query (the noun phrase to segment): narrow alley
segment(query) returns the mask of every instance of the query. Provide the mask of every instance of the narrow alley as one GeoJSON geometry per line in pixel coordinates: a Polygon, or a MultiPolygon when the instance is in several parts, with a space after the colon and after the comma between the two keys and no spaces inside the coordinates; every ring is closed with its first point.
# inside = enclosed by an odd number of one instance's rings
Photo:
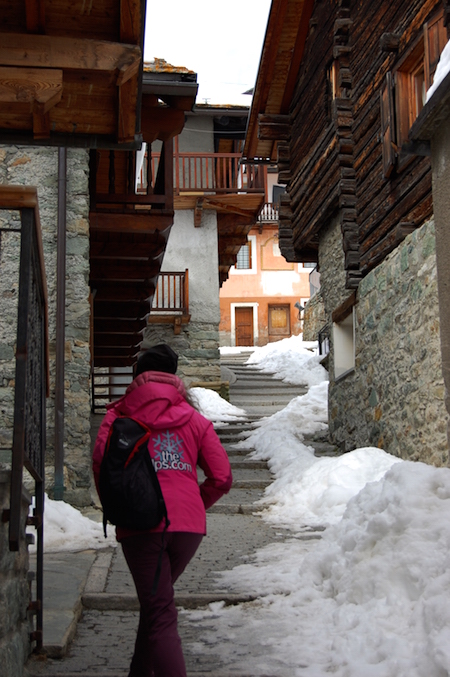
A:
{"type": "MultiPolygon", "coordinates": [[[[218,427],[218,432],[231,460],[234,478],[231,492],[208,511],[208,534],[191,564],[176,585],[176,599],[180,611],[179,626],[189,675],[193,677],[243,675],[242,671],[236,672],[220,659],[223,652],[205,654],[200,648],[198,631],[190,621],[188,610],[201,609],[213,604],[228,605],[252,603],[252,595],[232,592],[216,580],[216,572],[228,570],[249,560],[258,549],[283,540],[291,535],[290,531],[271,527],[258,516],[259,507],[256,503],[272,480],[265,462],[249,459],[249,450],[234,449],[235,445],[258,420],[281,409],[293,398],[307,391],[302,387],[288,385],[243,363],[249,355],[226,356],[221,363],[226,378],[230,380],[230,399],[232,404],[245,410],[248,415],[241,420],[218,427]]],[[[51,677],[79,675],[86,677],[121,677],[126,674],[132,653],[138,617],[138,605],[132,581],[120,549],[112,547],[94,552],[47,554],[46,558],[44,642],[49,658],[32,657],[27,666],[29,677],[51,677]]],[[[322,436],[307,442],[317,446],[317,454],[335,453],[322,436]]],[[[306,545],[321,536],[320,530],[312,530],[304,536],[306,545]]],[[[252,647],[248,645],[248,677],[252,677],[252,647]]]]}

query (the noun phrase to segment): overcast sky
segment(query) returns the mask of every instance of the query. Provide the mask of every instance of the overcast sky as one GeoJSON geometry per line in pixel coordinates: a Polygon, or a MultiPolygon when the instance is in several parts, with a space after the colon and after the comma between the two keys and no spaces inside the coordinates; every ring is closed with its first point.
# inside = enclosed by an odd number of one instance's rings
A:
{"type": "Polygon", "coordinates": [[[254,86],[263,43],[271,0],[227,0],[223,2],[212,0],[149,0],[147,8],[146,35],[144,57],[147,62],[155,57],[164,59],[173,65],[186,67],[198,73],[199,92],[197,96],[197,103],[214,103],[251,105],[251,97],[241,94],[254,86]]]}

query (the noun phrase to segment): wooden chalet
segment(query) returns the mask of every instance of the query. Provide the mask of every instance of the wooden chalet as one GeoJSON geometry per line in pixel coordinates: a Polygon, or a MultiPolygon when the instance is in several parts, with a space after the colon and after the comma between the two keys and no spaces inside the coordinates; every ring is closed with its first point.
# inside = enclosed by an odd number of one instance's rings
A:
{"type": "Polygon", "coordinates": [[[432,214],[431,181],[428,159],[409,157],[401,148],[408,139],[408,130],[423,105],[423,92],[429,87],[440,54],[447,40],[448,3],[434,0],[404,2],[358,3],[348,0],[273,0],[250,117],[244,155],[250,161],[278,161],[279,181],[287,183],[287,194],[283,199],[280,214],[280,248],[289,261],[318,261],[319,232],[336,214],[340,215],[345,263],[347,288],[356,289],[361,278],[377,265],[406,236],[432,214]]]}
{"type": "MultiPolygon", "coordinates": [[[[448,457],[448,446],[442,428],[424,421],[420,432],[408,407],[419,406],[420,392],[440,392],[442,381],[439,340],[436,331],[439,314],[434,274],[422,282],[423,270],[436,270],[431,171],[426,144],[420,150],[418,141],[410,142],[408,132],[425,104],[425,97],[449,33],[450,3],[446,0],[396,0],[376,2],[369,0],[273,0],[260,62],[243,155],[246,162],[278,163],[279,182],[286,184],[286,193],[281,199],[279,218],[279,243],[286,260],[319,264],[326,323],[321,334],[329,350],[330,436],[346,450],[372,443],[404,457],[419,458],[438,464],[448,457]],[[405,390],[399,375],[416,371],[421,376],[405,390]],[[424,239],[430,244],[428,250],[422,246],[424,239]]],[[[435,420],[446,419],[443,397],[433,402],[435,420]]]]}

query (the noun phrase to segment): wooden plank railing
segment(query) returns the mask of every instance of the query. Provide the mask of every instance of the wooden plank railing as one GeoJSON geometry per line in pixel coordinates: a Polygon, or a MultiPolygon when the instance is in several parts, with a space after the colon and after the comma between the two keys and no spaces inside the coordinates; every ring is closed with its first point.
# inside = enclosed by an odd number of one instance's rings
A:
{"type": "Polygon", "coordinates": [[[90,208],[91,212],[100,211],[123,211],[138,205],[142,208],[149,206],[154,209],[173,210],[173,140],[171,139],[162,144],[162,152],[157,155],[161,158],[156,167],[152,168],[145,155],[143,166],[137,172],[136,161],[136,154],[133,150],[128,152],[120,151],[91,151],[90,168],[90,208]]]}
{"type": "Polygon", "coordinates": [[[258,222],[274,222],[278,221],[279,217],[279,211],[277,203],[265,203],[258,217],[258,222]]]}
{"type": "Polygon", "coordinates": [[[177,313],[184,315],[189,315],[189,292],[188,269],[183,272],[160,272],[151,310],[151,314],[160,313],[168,314],[177,313]]]}
{"type": "MultiPolygon", "coordinates": [[[[174,194],[179,195],[183,193],[197,191],[215,193],[247,193],[264,191],[264,177],[262,169],[257,165],[241,163],[241,153],[235,153],[199,153],[179,152],[174,154],[174,194]]],[[[151,177],[157,174],[160,161],[160,153],[152,153],[146,176],[151,177]]]]}

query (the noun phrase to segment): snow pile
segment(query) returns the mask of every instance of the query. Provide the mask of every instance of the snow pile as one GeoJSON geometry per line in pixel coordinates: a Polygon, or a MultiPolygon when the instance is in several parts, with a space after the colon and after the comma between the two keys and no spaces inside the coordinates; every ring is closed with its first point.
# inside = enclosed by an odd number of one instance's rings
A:
{"type": "Polygon", "coordinates": [[[261,421],[258,427],[236,446],[240,448],[255,448],[252,458],[266,460],[276,479],[267,489],[261,503],[268,506],[263,515],[268,521],[295,529],[303,525],[316,526],[340,521],[349,500],[363,488],[367,482],[380,479],[398,459],[377,448],[364,448],[336,457],[314,457],[314,449],[305,442],[305,435],[327,430],[327,381],[311,388],[306,395],[295,398],[281,411],[261,421]]]}
{"type": "Polygon", "coordinates": [[[225,400],[216,392],[209,389],[198,387],[193,387],[189,389],[189,394],[192,398],[194,404],[200,413],[211,421],[217,426],[224,423],[241,419],[246,417],[246,412],[242,409],[234,406],[225,400]]]}
{"type": "MultiPolygon", "coordinates": [[[[103,525],[85,516],[78,510],[64,501],[54,501],[45,494],[44,515],[44,552],[77,551],[87,549],[97,549],[117,545],[115,538],[115,527],[108,526],[108,539],[104,538],[103,525]]],[[[37,546],[31,546],[30,551],[34,551],[37,546]]]]}
{"type": "Polygon", "coordinates": [[[324,357],[317,354],[317,342],[303,342],[301,334],[255,349],[247,361],[247,364],[256,365],[263,372],[273,372],[277,377],[290,384],[311,386],[319,384],[328,379],[328,374],[320,362],[324,357]]]}
{"type": "Polygon", "coordinates": [[[327,529],[322,539],[307,555],[306,541],[292,539],[284,544],[274,544],[259,552],[252,563],[243,565],[221,575],[221,584],[238,591],[252,592],[261,598],[253,604],[227,608],[212,604],[210,610],[190,613],[190,619],[205,630],[205,642],[198,647],[199,652],[220,651],[231,657],[230,669],[246,668],[245,647],[252,645],[252,656],[259,656],[252,668],[254,675],[325,677],[331,673],[339,677],[442,677],[450,673],[450,475],[449,469],[437,469],[421,463],[402,462],[394,465],[382,480],[368,484],[351,500],[341,522],[327,529]]]}
{"type": "Polygon", "coordinates": [[[446,45],[440,57],[440,59],[437,65],[434,77],[433,83],[427,91],[426,98],[427,103],[431,97],[437,89],[446,76],[450,70],[450,40],[446,45]]]}

